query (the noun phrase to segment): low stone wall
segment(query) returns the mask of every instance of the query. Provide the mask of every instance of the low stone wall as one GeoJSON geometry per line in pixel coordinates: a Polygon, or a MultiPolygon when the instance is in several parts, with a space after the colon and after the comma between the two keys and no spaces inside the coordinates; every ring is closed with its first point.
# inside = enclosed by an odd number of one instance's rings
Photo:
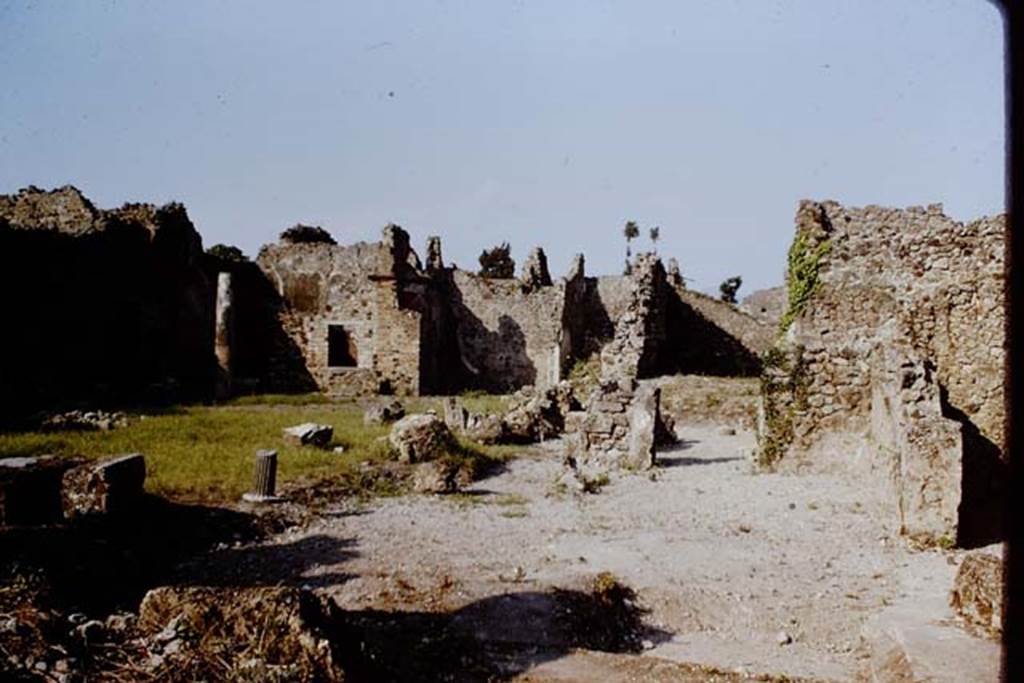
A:
{"type": "Polygon", "coordinates": [[[565,425],[568,459],[571,465],[583,473],[616,469],[641,470],[651,468],[655,462],[657,432],[660,421],[660,388],[653,384],[639,384],[626,380],[616,382],[603,382],[588,399],[586,411],[573,411],[566,414],[565,425]]]}

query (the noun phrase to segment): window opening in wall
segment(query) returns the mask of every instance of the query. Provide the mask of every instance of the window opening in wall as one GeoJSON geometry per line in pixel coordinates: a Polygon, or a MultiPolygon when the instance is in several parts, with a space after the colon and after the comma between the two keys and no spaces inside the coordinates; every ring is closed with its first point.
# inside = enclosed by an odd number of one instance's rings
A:
{"type": "Polygon", "coordinates": [[[354,341],[348,330],[343,325],[328,325],[328,367],[356,367],[358,363],[358,352],[354,341]]]}

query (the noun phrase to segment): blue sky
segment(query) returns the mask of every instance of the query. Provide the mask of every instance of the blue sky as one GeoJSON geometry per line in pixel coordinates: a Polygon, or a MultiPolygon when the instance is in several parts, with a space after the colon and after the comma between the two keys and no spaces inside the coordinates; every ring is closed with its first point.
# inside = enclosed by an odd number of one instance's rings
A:
{"type": "Polygon", "coordinates": [[[962,220],[1004,211],[1003,30],[998,12],[984,0],[605,1],[209,2],[80,1],[0,2],[0,194],[26,186],[77,185],[101,207],[132,201],[183,201],[207,244],[234,243],[251,255],[294,222],[320,224],[343,242],[375,239],[389,220],[408,228],[419,251],[429,234],[441,234],[446,261],[473,268],[481,249],[508,240],[520,262],[532,245],[544,246],[555,276],[565,273],[574,252],[586,253],[589,273],[619,273],[625,251],[620,229],[627,219],[661,227],[660,254],[677,257],[694,287],[710,291],[731,274],[744,276],[742,294],[781,282],[796,205],[801,197],[898,206],[943,202],[948,214],[962,220]]]}

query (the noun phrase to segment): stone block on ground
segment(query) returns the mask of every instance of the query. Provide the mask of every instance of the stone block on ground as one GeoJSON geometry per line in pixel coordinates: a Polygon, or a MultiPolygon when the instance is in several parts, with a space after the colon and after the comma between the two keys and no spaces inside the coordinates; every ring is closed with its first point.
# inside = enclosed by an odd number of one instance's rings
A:
{"type": "Polygon", "coordinates": [[[314,446],[320,448],[326,448],[330,442],[333,436],[333,428],[329,425],[310,423],[309,422],[283,429],[283,439],[288,445],[303,446],[314,446]]]}
{"type": "Polygon", "coordinates": [[[969,624],[979,627],[991,635],[998,635],[1002,629],[1003,575],[1003,553],[1002,546],[998,544],[967,552],[961,563],[956,576],[950,598],[950,603],[954,610],[969,624]]]}
{"type": "Polygon", "coordinates": [[[61,492],[62,481],[65,471],[76,463],[53,456],[0,458],[0,525],[32,525],[58,522],[63,519],[61,492]]]}
{"type": "Polygon", "coordinates": [[[628,453],[624,464],[627,468],[639,470],[648,469],[654,465],[656,448],[656,433],[659,420],[660,388],[652,385],[643,385],[637,389],[628,411],[629,421],[628,453]]]}
{"type": "Polygon", "coordinates": [[[467,418],[467,423],[465,433],[466,437],[481,444],[488,445],[499,443],[505,439],[505,424],[501,417],[493,414],[470,414],[467,418]]]}
{"type": "Polygon", "coordinates": [[[405,416],[405,408],[401,402],[396,399],[390,401],[374,403],[367,408],[364,413],[364,423],[369,424],[385,424],[395,422],[401,419],[405,416]]]}
{"type": "Polygon", "coordinates": [[[412,475],[412,490],[418,493],[440,494],[453,493],[459,490],[458,469],[454,464],[440,460],[421,462],[414,467],[412,475]]]}
{"type": "Polygon", "coordinates": [[[67,471],[63,478],[63,496],[64,514],[68,517],[89,514],[121,514],[132,511],[143,500],[146,468],[144,455],[135,453],[119,456],[81,465],[67,471]]]}
{"type": "Polygon", "coordinates": [[[404,417],[393,425],[388,438],[389,444],[396,451],[399,462],[412,463],[432,460],[448,452],[455,444],[454,437],[444,422],[435,415],[423,414],[415,414],[404,417]]]}
{"type": "Polygon", "coordinates": [[[458,399],[454,397],[446,397],[443,402],[445,424],[454,432],[462,432],[467,428],[468,412],[460,403],[458,399]]]}

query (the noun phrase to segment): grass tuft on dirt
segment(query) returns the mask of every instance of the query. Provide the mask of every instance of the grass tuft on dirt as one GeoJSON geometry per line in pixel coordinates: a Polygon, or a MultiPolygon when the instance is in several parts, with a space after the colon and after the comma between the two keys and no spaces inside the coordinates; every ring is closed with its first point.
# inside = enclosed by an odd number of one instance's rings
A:
{"type": "MultiPolygon", "coordinates": [[[[108,431],[74,431],[50,433],[32,431],[0,433],[0,457],[44,455],[48,454],[94,458],[132,452],[144,453],[147,465],[146,491],[180,501],[212,503],[237,500],[251,485],[254,456],[257,449],[273,448],[278,451],[278,486],[298,481],[341,480],[347,489],[381,495],[398,492],[394,481],[362,463],[379,464],[390,458],[386,437],[390,426],[363,424],[363,408],[355,403],[314,405],[266,404],[237,405],[177,407],[156,415],[131,415],[129,427],[108,431]],[[284,444],[281,429],[305,422],[327,423],[335,429],[331,447],[342,446],[345,453],[284,444]]],[[[462,442],[449,456],[478,477],[512,455],[509,447],[484,447],[462,442]]]]}

